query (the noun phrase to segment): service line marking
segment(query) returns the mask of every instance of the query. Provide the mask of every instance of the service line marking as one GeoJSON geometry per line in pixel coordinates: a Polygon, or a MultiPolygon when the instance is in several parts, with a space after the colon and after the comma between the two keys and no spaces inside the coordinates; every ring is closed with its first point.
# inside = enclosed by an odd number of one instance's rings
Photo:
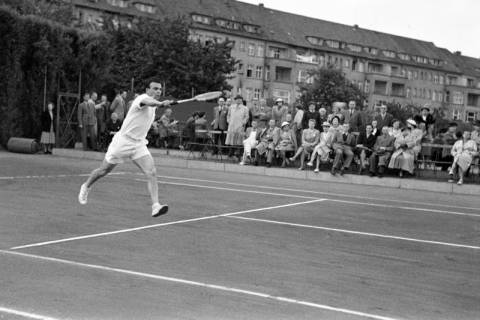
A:
{"type": "Polygon", "coordinates": [[[42,315],[26,312],[0,306],[0,313],[4,313],[23,317],[25,318],[43,320],[58,320],[58,319],[42,315]]]}
{"type": "Polygon", "coordinates": [[[313,200],[293,203],[275,206],[253,209],[246,210],[229,213],[220,214],[189,219],[180,220],[138,227],[124,229],[107,232],[93,234],[73,237],[37,243],[28,244],[14,247],[10,248],[10,250],[16,250],[28,248],[33,247],[37,247],[80,240],[85,239],[94,238],[142,230],[149,229],[166,226],[187,223],[192,222],[212,219],[237,215],[248,213],[272,210],[282,208],[314,203],[323,201],[326,199],[315,199],[313,200]]]}
{"type": "MultiPolygon", "coordinates": [[[[414,201],[402,200],[379,198],[374,197],[360,196],[349,194],[316,191],[305,189],[300,189],[280,187],[276,186],[258,185],[230,182],[191,178],[171,176],[159,175],[156,177],[161,178],[176,180],[180,180],[200,182],[205,182],[228,185],[236,186],[253,187],[259,189],[269,189],[280,190],[290,192],[300,192],[304,194],[313,194],[320,195],[344,197],[348,198],[364,200],[369,200],[400,203],[413,204],[418,205],[419,203],[414,201]]],[[[461,209],[465,209],[479,211],[479,207],[471,207],[451,205],[430,203],[426,202],[421,202],[422,206],[423,205],[450,208],[461,209]]],[[[449,213],[451,211],[444,211],[445,213],[449,213]]],[[[136,175],[138,173],[132,173],[136,175]]],[[[318,182],[322,182],[320,179],[318,182]]]]}
{"type": "Polygon", "coordinates": [[[201,287],[220,291],[233,293],[246,296],[253,296],[270,300],[299,305],[306,306],[326,311],[330,311],[345,314],[366,318],[380,320],[397,320],[394,318],[368,313],[361,312],[359,311],[322,304],[264,293],[237,288],[185,279],[140,272],[130,270],[98,265],[83,263],[70,260],[61,259],[24,253],[0,250],[0,254],[10,255],[14,255],[34,259],[64,264],[72,266],[99,270],[109,272],[124,274],[137,277],[164,281],[197,287],[201,287]]]}
{"type": "Polygon", "coordinates": [[[231,218],[260,222],[274,224],[313,229],[318,229],[328,231],[366,236],[397,240],[407,241],[421,243],[461,248],[480,250],[480,246],[477,246],[462,244],[451,243],[445,242],[428,240],[412,238],[381,234],[373,233],[344,229],[333,228],[320,226],[300,224],[281,221],[255,218],[246,217],[242,216],[232,216],[231,218]]]}

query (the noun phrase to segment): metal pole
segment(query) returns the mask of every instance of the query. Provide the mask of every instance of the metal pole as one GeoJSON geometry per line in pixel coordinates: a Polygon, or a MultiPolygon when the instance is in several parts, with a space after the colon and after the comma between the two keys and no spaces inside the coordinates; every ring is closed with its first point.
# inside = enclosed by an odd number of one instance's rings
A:
{"type": "Polygon", "coordinates": [[[134,77],[132,77],[131,80],[131,87],[132,97],[134,94],[134,77]]]}
{"type": "Polygon", "coordinates": [[[44,83],[44,92],[43,111],[47,110],[46,109],[46,103],[47,87],[47,65],[45,65],[44,83]]]}

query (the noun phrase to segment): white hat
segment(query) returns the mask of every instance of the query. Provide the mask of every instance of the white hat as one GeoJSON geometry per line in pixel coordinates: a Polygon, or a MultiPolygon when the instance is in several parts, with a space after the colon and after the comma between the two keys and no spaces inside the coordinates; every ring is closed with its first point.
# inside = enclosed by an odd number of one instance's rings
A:
{"type": "Polygon", "coordinates": [[[289,122],[285,121],[281,124],[281,128],[283,128],[284,126],[288,126],[291,124],[289,122]]]}
{"type": "Polygon", "coordinates": [[[277,102],[282,102],[285,101],[281,98],[278,98],[274,101],[277,102]]]}
{"type": "Polygon", "coordinates": [[[330,127],[330,123],[328,121],[324,121],[326,122],[323,122],[322,126],[326,126],[330,127]]]}
{"type": "Polygon", "coordinates": [[[407,123],[408,124],[416,127],[417,125],[417,124],[413,119],[409,119],[406,121],[407,123]]]}

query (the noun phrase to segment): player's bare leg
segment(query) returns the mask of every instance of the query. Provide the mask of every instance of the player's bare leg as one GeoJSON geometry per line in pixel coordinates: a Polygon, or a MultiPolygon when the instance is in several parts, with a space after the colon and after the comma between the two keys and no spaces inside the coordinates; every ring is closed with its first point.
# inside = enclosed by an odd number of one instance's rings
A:
{"type": "Polygon", "coordinates": [[[147,155],[137,159],[133,160],[133,161],[147,177],[148,181],[147,183],[151,198],[152,204],[152,217],[156,217],[166,213],[168,210],[168,205],[165,204],[163,205],[160,204],[158,198],[158,185],[156,173],[156,170],[153,159],[151,155],[147,155]]]}
{"type": "Polygon", "coordinates": [[[96,181],[105,176],[113,170],[116,166],[116,164],[111,164],[104,160],[101,166],[98,168],[92,171],[86,182],[82,184],[78,197],[80,204],[86,204],[87,202],[88,193],[89,193],[91,187],[96,181]]]}

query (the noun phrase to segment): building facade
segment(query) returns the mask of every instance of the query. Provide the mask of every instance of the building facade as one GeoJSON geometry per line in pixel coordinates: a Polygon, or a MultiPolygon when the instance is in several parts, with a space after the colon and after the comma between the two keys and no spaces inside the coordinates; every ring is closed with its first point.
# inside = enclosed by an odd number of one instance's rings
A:
{"type": "Polygon", "coordinates": [[[282,98],[292,104],[300,94],[297,84],[311,81],[308,71],[320,67],[332,66],[341,70],[350,81],[367,95],[369,107],[386,102],[419,105],[429,104],[433,108],[444,108],[449,119],[471,121],[480,119],[480,60],[463,56],[458,52],[452,53],[445,49],[436,47],[433,43],[364,29],[356,25],[350,26],[306,17],[270,9],[261,5],[253,5],[231,0],[72,0],[78,24],[88,28],[99,28],[108,19],[115,25],[131,26],[139,19],[146,18],[161,19],[166,17],[183,16],[191,22],[190,36],[194,40],[203,42],[233,40],[232,56],[240,61],[230,82],[234,93],[242,94],[248,101],[261,98],[282,98]]]}

